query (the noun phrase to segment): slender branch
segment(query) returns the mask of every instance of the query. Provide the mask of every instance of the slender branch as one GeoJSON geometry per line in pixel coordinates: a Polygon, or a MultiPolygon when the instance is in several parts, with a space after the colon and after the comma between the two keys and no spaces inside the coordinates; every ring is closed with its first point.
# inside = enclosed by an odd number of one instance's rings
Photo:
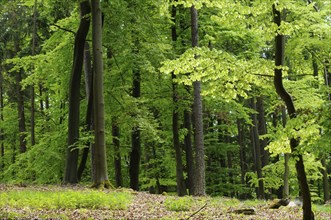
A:
{"type": "MultiPolygon", "coordinates": [[[[290,76],[296,77],[307,76],[311,76],[314,74],[291,74],[290,76]]],[[[260,74],[252,74],[256,76],[268,77],[273,78],[274,76],[274,75],[260,74]]]]}
{"type": "Polygon", "coordinates": [[[73,31],[62,27],[56,24],[52,24],[49,26],[53,26],[58,28],[58,29],[74,34],[75,35],[77,34],[73,31]]]}
{"type": "Polygon", "coordinates": [[[187,220],[191,218],[203,209],[207,206],[207,203],[205,203],[201,208],[192,214],[188,217],[185,219],[187,220]]]}
{"type": "Polygon", "coordinates": [[[317,5],[315,4],[317,3],[312,1],[314,0],[308,0],[308,4],[313,4],[313,6],[316,12],[319,12],[319,9],[317,5]]]}

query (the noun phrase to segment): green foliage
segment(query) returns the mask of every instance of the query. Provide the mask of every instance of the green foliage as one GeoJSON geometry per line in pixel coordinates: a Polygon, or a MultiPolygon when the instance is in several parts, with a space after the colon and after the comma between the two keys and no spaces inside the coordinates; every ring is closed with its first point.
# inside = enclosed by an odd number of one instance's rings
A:
{"type": "Polygon", "coordinates": [[[64,158],[65,148],[58,148],[59,144],[64,146],[66,143],[62,136],[66,134],[65,130],[62,130],[62,133],[54,132],[52,136],[50,132],[41,139],[40,138],[40,143],[36,145],[31,149],[30,149],[24,154],[20,154],[16,159],[15,163],[11,164],[4,173],[2,181],[6,182],[17,183],[37,183],[41,184],[58,183],[62,182],[62,168],[64,164],[64,158]],[[45,157],[41,157],[42,154],[45,157]]]}
{"type": "MultiPolygon", "coordinates": [[[[271,163],[263,167],[263,177],[265,188],[266,194],[271,189],[277,190],[284,184],[283,180],[284,176],[284,155],[279,155],[280,160],[274,163],[271,163]]],[[[311,153],[304,155],[305,168],[308,180],[311,182],[316,182],[322,178],[322,173],[319,171],[324,168],[321,165],[320,161],[315,158],[311,153]]],[[[289,175],[290,195],[295,198],[298,195],[299,191],[296,174],[295,162],[292,156],[289,161],[289,171],[290,171],[289,175]]],[[[256,172],[248,172],[245,176],[249,179],[249,183],[254,187],[258,187],[258,180],[256,172]]],[[[315,187],[312,185],[309,187],[312,189],[311,192],[312,199],[317,202],[321,200],[320,196],[317,192],[315,187]]]]}
{"type": "Polygon", "coordinates": [[[109,209],[111,210],[126,209],[130,203],[132,198],[130,193],[124,192],[107,192],[89,190],[79,191],[68,190],[62,191],[47,191],[25,190],[20,191],[11,191],[1,192],[0,195],[1,198],[0,205],[1,208],[9,207],[16,208],[44,209],[48,210],[55,209],[109,209]]]}
{"type": "Polygon", "coordinates": [[[190,209],[194,202],[195,201],[191,198],[193,197],[167,197],[165,201],[164,202],[164,206],[165,206],[167,210],[172,211],[186,211],[190,209]]]}
{"type": "MultiPolygon", "coordinates": [[[[106,122],[106,142],[109,149],[107,157],[111,180],[114,179],[113,151],[111,131],[112,119],[117,118],[120,129],[120,148],[122,159],[122,173],[125,187],[129,185],[128,172],[132,127],[139,127],[141,131],[142,155],[140,179],[140,189],[146,190],[159,185],[170,190],[175,190],[176,165],[174,158],[171,115],[175,108],[179,114],[181,145],[188,131],[183,126],[183,111],[191,108],[193,99],[190,89],[193,81],[201,80],[204,111],[207,192],[212,195],[240,196],[246,193],[252,196],[257,185],[257,180],[253,165],[250,131],[252,111],[248,105],[248,100],[261,95],[265,97],[267,127],[268,133],[263,138],[269,142],[267,149],[271,154],[271,162],[262,169],[266,189],[277,189],[282,183],[284,169],[282,154],[290,152],[289,138],[300,138],[300,153],[304,154],[306,170],[314,192],[313,197],[318,202],[320,195],[316,187],[321,178],[319,158],[324,157],[330,167],[329,151],[331,134],[330,101],[326,101],[331,89],[325,85],[324,68],[330,63],[331,39],[330,13],[331,5],[326,1],[316,1],[319,11],[315,12],[314,5],[301,1],[278,0],[277,9],[286,9],[287,18],[278,30],[272,19],[272,6],[276,1],[236,1],[202,0],[154,1],[150,0],[128,1],[101,1],[104,15],[105,100],[106,122]],[[283,104],[275,93],[272,79],[274,72],[274,48],[273,43],[276,31],[287,35],[285,53],[287,66],[281,67],[284,71],[284,84],[293,98],[298,114],[296,119],[288,120],[285,129],[281,124],[279,110],[283,104]],[[194,4],[199,11],[199,47],[192,49],[190,35],[190,8],[194,4]],[[139,71],[141,75],[141,95],[139,99],[131,98],[133,71],[139,71]],[[178,102],[174,104],[172,98],[172,73],[176,74],[178,102]],[[171,27],[176,27],[178,41],[172,42],[171,27]],[[245,154],[244,169],[242,173],[239,151],[245,154]],[[178,7],[175,19],[170,16],[172,5],[178,7]],[[243,135],[243,143],[238,143],[238,134],[243,135]],[[242,123],[242,134],[238,130],[237,122],[242,123]],[[246,172],[247,179],[242,180],[241,175],[246,172]],[[228,159],[232,164],[232,168],[228,167],[228,159]],[[222,124],[218,124],[217,120],[222,120],[222,124]]],[[[5,138],[0,142],[4,147],[4,154],[1,158],[0,181],[15,183],[60,183],[62,179],[67,135],[68,88],[72,63],[74,35],[79,23],[78,2],[58,0],[38,2],[36,55],[31,56],[33,0],[19,1],[3,1],[0,10],[0,79],[3,86],[4,107],[0,110],[3,115],[0,124],[0,129],[5,138]],[[19,141],[15,71],[22,71],[24,77],[20,83],[23,87],[28,149],[23,155],[19,153],[19,141]],[[31,109],[30,90],[33,86],[35,90],[36,126],[36,145],[30,146],[31,109]]],[[[293,159],[290,163],[290,183],[292,195],[298,195],[298,190],[293,159]]],[[[81,129],[77,147],[81,150],[87,142],[93,142],[91,133],[81,129]]],[[[84,126],[87,100],[82,82],[80,125],[84,126]]],[[[90,181],[89,160],[82,180],[90,181]]],[[[187,162],[183,150],[183,162],[187,162]]]]}

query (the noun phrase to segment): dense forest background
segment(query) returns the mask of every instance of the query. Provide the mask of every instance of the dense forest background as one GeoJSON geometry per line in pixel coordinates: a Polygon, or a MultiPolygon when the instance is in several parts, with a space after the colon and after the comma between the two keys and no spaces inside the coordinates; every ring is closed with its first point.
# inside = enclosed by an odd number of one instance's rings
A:
{"type": "Polygon", "coordinates": [[[88,1],[51,0],[2,0],[0,10],[0,179],[2,183],[49,184],[108,181],[113,185],[156,193],[175,192],[179,195],[192,194],[220,195],[241,198],[283,198],[301,196],[297,175],[298,162],[302,156],[312,201],[322,203],[330,200],[331,140],[331,90],[330,86],[331,68],[331,5],[329,1],[251,0],[199,0],[101,0],[102,21],[98,22],[88,1]],[[283,85],[292,97],[294,113],[275,88],[276,76],[280,71],[283,85]],[[99,125],[99,119],[104,122],[104,129],[93,132],[99,125]],[[102,40],[98,40],[98,26],[102,29],[102,40]],[[98,57],[98,44],[102,55],[100,63],[98,57]],[[279,51],[277,42],[281,42],[283,50],[279,51]],[[94,82],[102,78],[102,86],[94,82]],[[100,73],[100,64],[102,76],[97,78],[95,73],[100,73]],[[279,64],[276,58],[283,54],[279,64]],[[103,139],[96,136],[103,133],[103,139]]]}

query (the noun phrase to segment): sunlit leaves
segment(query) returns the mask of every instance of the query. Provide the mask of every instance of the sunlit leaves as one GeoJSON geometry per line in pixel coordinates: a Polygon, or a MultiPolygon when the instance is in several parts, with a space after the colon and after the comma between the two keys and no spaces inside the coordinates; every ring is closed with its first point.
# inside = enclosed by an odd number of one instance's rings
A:
{"type": "Polygon", "coordinates": [[[189,49],[176,60],[170,60],[163,62],[163,66],[161,67],[161,71],[168,74],[172,72],[176,74],[181,74],[177,81],[189,85],[195,81],[202,81],[206,87],[202,93],[205,96],[209,96],[218,95],[222,96],[226,99],[236,99],[238,96],[243,97],[247,97],[247,92],[251,90],[253,84],[259,85],[258,75],[268,75],[272,76],[272,72],[271,65],[266,60],[260,59],[247,60],[238,58],[231,54],[223,51],[203,47],[201,48],[197,48],[189,49]],[[259,69],[255,68],[260,65],[259,69]]]}

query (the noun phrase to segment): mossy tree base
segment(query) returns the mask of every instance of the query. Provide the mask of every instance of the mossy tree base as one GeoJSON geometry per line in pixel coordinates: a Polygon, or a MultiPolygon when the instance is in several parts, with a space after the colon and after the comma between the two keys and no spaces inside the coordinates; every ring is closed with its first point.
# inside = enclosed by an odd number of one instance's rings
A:
{"type": "Polygon", "coordinates": [[[110,180],[105,180],[107,181],[103,181],[99,183],[94,183],[91,187],[91,188],[98,189],[112,189],[116,188],[108,181],[110,180]]]}

